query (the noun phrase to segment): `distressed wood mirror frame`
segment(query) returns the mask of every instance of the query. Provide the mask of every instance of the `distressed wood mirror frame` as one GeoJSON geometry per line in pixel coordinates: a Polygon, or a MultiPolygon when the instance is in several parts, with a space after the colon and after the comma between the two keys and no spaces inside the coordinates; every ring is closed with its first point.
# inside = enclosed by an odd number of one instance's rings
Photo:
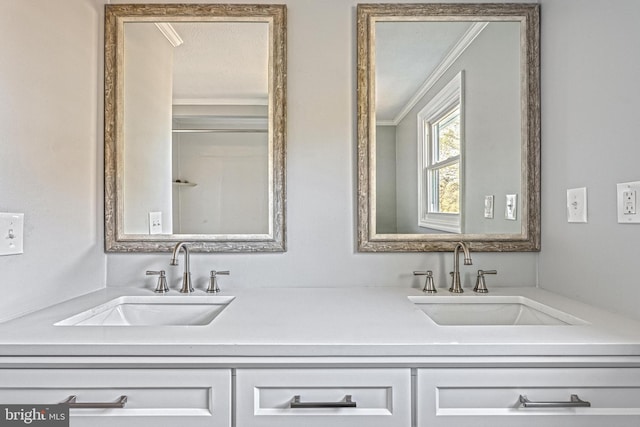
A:
{"type": "Polygon", "coordinates": [[[357,195],[358,213],[358,251],[365,252],[451,251],[458,241],[465,240],[474,251],[499,252],[540,251],[540,104],[539,35],[539,5],[535,4],[359,4],[357,8],[357,145],[358,179],[357,195]],[[375,129],[376,125],[375,58],[375,23],[382,21],[520,21],[521,159],[521,234],[381,234],[376,232],[376,152],[375,129]]]}
{"type": "Polygon", "coordinates": [[[105,196],[105,251],[110,252],[168,252],[180,241],[192,242],[190,248],[197,252],[285,252],[285,150],[286,128],[286,5],[221,4],[123,4],[105,6],[105,90],[104,94],[105,142],[105,170],[104,174],[105,196]],[[124,229],[123,193],[124,145],[123,128],[124,118],[123,91],[124,69],[124,22],[227,22],[261,22],[269,24],[268,113],[268,156],[269,160],[268,181],[268,233],[261,234],[125,234],[124,229]]]}

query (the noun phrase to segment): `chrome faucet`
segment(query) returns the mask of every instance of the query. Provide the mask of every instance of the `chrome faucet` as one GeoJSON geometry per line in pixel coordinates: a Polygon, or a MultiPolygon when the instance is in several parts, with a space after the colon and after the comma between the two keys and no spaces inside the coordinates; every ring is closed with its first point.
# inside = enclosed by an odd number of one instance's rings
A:
{"type": "Polygon", "coordinates": [[[179,265],[178,260],[179,253],[182,248],[184,251],[184,269],[182,287],[179,292],[184,293],[190,293],[194,291],[191,283],[190,262],[189,249],[185,242],[178,242],[174,248],[170,265],[175,266],[179,265]]]}
{"type": "Polygon", "coordinates": [[[452,273],[452,284],[450,288],[449,287],[449,292],[454,293],[462,293],[464,292],[462,288],[460,280],[459,265],[459,250],[462,249],[464,253],[464,265],[472,265],[472,261],[469,250],[466,245],[462,242],[458,242],[454,249],[454,270],[452,273]]]}

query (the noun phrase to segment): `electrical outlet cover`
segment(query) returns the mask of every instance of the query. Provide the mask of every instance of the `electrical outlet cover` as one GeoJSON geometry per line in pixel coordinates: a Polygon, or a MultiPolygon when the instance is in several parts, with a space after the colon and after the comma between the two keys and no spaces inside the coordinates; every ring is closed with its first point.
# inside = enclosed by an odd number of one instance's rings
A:
{"type": "Polygon", "coordinates": [[[587,190],[585,186],[584,188],[567,189],[567,221],[570,223],[587,223],[587,190]]]}
{"type": "Polygon", "coordinates": [[[640,181],[633,182],[619,183],[617,185],[617,211],[618,223],[640,223],[640,212],[638,209],[638,196],[640,193],[640,181]]]}

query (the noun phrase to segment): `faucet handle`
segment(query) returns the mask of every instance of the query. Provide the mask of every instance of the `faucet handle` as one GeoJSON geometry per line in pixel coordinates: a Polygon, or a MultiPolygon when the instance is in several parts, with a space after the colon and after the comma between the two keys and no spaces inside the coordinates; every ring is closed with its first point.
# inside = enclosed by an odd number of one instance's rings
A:
{"type": "Polygon", "coordinates": [[[426,276],[425,283],[423,290],[423,292],[428,293],[437,293],[433,278],[433,274],[431,270],[426,270],[428,271],[414,271],[413,274],[417,276],[422,275],[426,276]]]}
{"type": "Polygon", "coordinates": [[[218,287],[217,276],[220,275],[230,275],[230,271],[226,270],[227,271],[221,271],[211,270],[210,275],[209,285],[206,291],[206,292],[211,293],[216,293],[220,292],[220,288],[218,287]]]}
{"type": "Polygon", "coordinates": [[[497,270],[478,270],[476,284],[473,290],[474,292],[479,293],[487,293],[489,292],[486,286],[484,275],[489,274],[497,274],[497,270]]]}
{"type": "Polygon", "coordinates": [[[146,275],[159,275],[158,280],[156,288],[154,291],[156,293],[164,293],[169,292],[169,288],[167,284],[167,282],[166,275],[164,270],[157,271],[153,271],[149,270],[147,272],[146,270],[146,275]]]}

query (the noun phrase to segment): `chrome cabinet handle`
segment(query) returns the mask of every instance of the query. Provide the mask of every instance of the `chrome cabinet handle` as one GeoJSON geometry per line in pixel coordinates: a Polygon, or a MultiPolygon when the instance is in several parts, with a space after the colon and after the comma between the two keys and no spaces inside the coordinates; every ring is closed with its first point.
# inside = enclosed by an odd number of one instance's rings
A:
{"type": "Polygon", "coordinates": [[[546,401],[548,402],[540,401],[530,401],[526,396],[520,395],[519,400],[523,407],[528,408],[554,408],[577,407],[591,407],[591,402],[581,400],[576,394],[572,394],[569,401],[546,401]]]}
{"type": "Polygon", "coordinates": [[[69,406],[69,408],[93,408],[97,409],[116,408],[123,408],[127,402],[127,396],[125,395],[119,397],[117,401],[113,402],[95,402],[77,403],[77,396],[71,395],[64,401],[60,404],[65,404],[69,406]]]}
{"type": "Polygon", "coordinates": [[[300,395],[295,395],[290,403],[290,408],[341,408],[356,407],[356,402],[352,400],[352,395],[346,395],[344,401],[334,402],[300,402],[300,395]]]}

